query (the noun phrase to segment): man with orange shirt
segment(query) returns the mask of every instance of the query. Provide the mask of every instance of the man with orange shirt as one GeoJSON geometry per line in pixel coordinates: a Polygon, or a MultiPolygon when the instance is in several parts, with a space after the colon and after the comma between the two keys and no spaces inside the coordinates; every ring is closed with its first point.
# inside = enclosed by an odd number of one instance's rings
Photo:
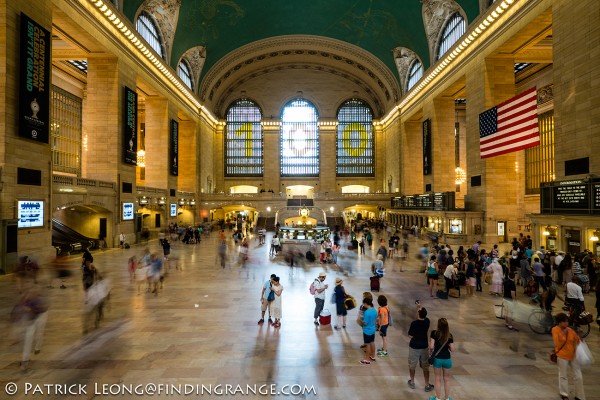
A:
{"type": "Polygon", "coordinates": [[[557,325],[552,330],[552,335],[554,343],[554,351],[557,356],[557,362],[559,369],[559,391],[562,400],[569,400],[569,389],[567,373],[570,367],[573,376],[575,391],[575,400],[585,400],[585,396],[583,388],[582,374],[579,366],[575,360],[576,349],[581,339],[574,330],[568,327],[568,316],[564,313],[560,313],[555,317],[557,325]]]}

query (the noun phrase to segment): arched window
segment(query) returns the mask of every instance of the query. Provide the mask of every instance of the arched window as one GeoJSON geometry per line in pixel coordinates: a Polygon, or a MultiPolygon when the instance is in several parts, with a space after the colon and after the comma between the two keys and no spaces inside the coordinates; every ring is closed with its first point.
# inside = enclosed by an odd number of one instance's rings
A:
{"type": "Polygon", "coordinates": [[[466,24],[464,18],[458,13],[454,13],[448,20],[443,30],[440,38],[438,47],[436,55],[436,60],[440,59],[456,42],[465,32],[466,28],[466,24]]]}
{"type": "Polygon", "coordinates": [[[161,39],[157,25],[151,15],[143,11],[138,17],[136,25],[137,30],[152,48],[161,58],[165,58],[166,54],[163,43],[161,39]]]}
{"type": "Polygon", "coordinates": [[[407,91],[409,90],[422,78],[423,74],[423,67],[421,63],[418,59],[415,59],[411,65],[409,69],[407,83],[407,91]]]}
{"type": "Polygon", "coordinates": [[[281,157],[280,164],[281,176],[319,176],[319,142],[318,115],[316,107],[309,102],[303,99],[295,99],[286,104],[283,109],[281,120],[280,143],[281,157]]]}
{"type": "Polygon", "coordinates": [[[262,176],[264,167],[263,160],[263,139],[261,122],[262,114],[260,109],[253,101],[246,99],[240,99],[231,104],[226,113],[226,132],[224,140],[225,156],[225,176],[231,177],[242,176],[262,176]]]}
{"type": "Polygon", "coordinates": [[[184,59],[182,59],[179,63],[177,72],[183,83],[193,90],[193,81],[191,72],[191,68],[189,66],[188,62],[184,59]]]}
{"type": "Polygon", "coordinates": [[[336,147],[336,176],[374,176],[374,155],[373,122],[372,112],[368,105],[361,100],[356,99],[352,99],[343,103],[337,112],[338,125],[336,147]]]}

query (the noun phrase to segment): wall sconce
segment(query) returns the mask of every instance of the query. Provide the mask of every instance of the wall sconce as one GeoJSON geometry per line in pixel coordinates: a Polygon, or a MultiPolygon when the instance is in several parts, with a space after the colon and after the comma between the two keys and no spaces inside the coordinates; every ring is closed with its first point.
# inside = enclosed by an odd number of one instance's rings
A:
{"type": "Polygon", "coordinates": [[[544,236],[548,236],[550,235],[549,231],[546,230],[542,232],[543,237],[544,236]]]}
{"type": "Polygon", "coordinates": [[[196,204],[195,200],[191,200],[190,203],[191,206],[195,206],[196,204]]]}
{"type": "Polygon", "coordinates": [[[166,198],[164,197],[160,197],[158,200],[158,204],[161,205],[167,204],[166,203],[166,198]]]}
{"type": "Polygon", "coordinates": [[[139,167],[145,167],[145,151],[142,149],[140,149],[137,153],[136,165],[139,167]]]}
{"type": "Polygon", "coordinates": [[[590,238],[590,241],[595,242],[597,242],[599,240],[600,232],[599,230],[595,230],[590,238]]]}
{"type": "Polygon", "coordinates": [[[185,205],[185,201],[184,199],[180,199],[179,201],[179,205],[181,206],[185,205]]]}
{"type": "Polygon", "coordinates": [[[142,205],[147,205],[149,203],[149,199],[145,196],[143,196],[143,197],[139,199],[139,204],[142,205]]]}

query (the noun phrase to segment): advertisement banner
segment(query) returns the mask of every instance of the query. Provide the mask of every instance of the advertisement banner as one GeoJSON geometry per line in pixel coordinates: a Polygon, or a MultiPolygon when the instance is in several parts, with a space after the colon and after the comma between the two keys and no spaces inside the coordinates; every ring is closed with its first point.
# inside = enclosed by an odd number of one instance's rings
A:
{"type": "Polygon", "coordinates": [[[430,119],[423,120],[423,132],[422,130],[423,138],[423,175],[430,175],[432,172],[432,167],[431,169],[432,163],[432,150],[431,141],[432,137],[431,130],[431,123],[430,119]]]}
{"type": "Polygon", "coordinates": [[[50,32],[21,12],[20,54],[19,123],[19,137],[31,139],[41,143],[49,143],[50,101],[50,69],[51,57],[50,52],[52,43],[50,32]]]}
{"type": "Polygon", "coordinates": [[[137,165],[137,93],[133,90],[125,86],[124,100],[123,131],[123,160],[125,164],[137,165]]]}
{"type": "Polygon", "coordinates": [[[178,122],[174,120],[171,120],[170,129],[170,172],[172,176],[178,176],[178,122]]]}

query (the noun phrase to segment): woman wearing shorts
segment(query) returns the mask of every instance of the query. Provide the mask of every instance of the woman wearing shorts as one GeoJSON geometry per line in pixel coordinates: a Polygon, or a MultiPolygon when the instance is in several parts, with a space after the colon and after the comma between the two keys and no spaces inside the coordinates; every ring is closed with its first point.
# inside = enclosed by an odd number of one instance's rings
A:
{"type": "Polygon", "coordinates": [[[434,356],[433,364],[435,377],[435,385],[436,395],[430,397],[430,400],[439,400],[443,399],[450,400],[450,378],[451,380],[450,370],[452,366],[451,354],[454,350],[453,336],[450,334],[447,320],[441,317],[438,321],[437,330],[432,330],[430,337],[430,354],[434,356]],[[440,397],[442,378],[445,397],[440,397]]]}
{"type": "Polygon", "coordinates": [[[438,266],[436,260],[436,256],[432,255],[428,264],[427,273],[427,277],[430,290],[430,296],[434,298],[437,291],[438,273],[438,266]]]}

